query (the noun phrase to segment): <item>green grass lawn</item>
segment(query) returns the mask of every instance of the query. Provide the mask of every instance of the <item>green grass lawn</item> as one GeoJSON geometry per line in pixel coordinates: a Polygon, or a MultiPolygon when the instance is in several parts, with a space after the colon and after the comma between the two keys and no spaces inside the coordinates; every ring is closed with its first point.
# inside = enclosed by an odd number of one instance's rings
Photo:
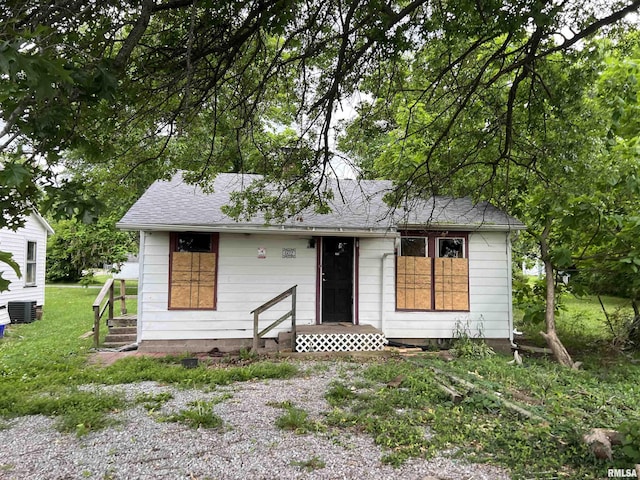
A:
{"type": "MultiPolygon", "coordinates": [[[[607,343],[593,299],[567,300],[568,309],[560,316],[561,335],[573,334],[574,355],[585,363],[582,371],[564,369],[550,359],[525,356],[523,366],[509,365],[510,356],[494,355],[484,358],[460,358],[448,363],[430,356],[380,358],[364,365],[347,360],[325,396],[332,407],[321,420],[310,421],[307,413],[297,407],[295,397],[288,401],[280,423],[301,433],[346,438],[349,432],[367,433],[385,452],[384,461],[396,465],[412,457],[428,457],[444,450],[472,461],[493,463],[509,468],[513,478],[606,478],[607,468],[627,468],[640,458],[640,387],[640,364],[620,352],[592,347],[607,343]],[[582,434],[592,427],[609,427],[628,433],[628,445],[615,448],[613,462],[596,460],[581,441],[582,434]],[[465,398],[457,405],[437,387],[439,382],[454,382],[433,372],[432,366],[499,395],[491,396],[456,385],[465,398]],[[546,421],[526,419],[505,407],[500,398],[515,402],[546,421]],[[395,378],[399,388],[386,387],[395,378]],[[358,371],[358,375],[347,375],[348,370],[358,371]]],[[[79,387],[89,384],[116,384],[150,380],[191,388],[211,389],[221,384],[266,378],[290,378],[305,368],[289,363],[257,359],[241,367],[183,369],[177,357],[157,359],[128,357],[107,368],[87,364],[93,338],[80,339],[93,325],[92,305],[97,289],[47,287],[44,319],[30,324],[10,326],[0,344],[0,428],[13,416],[43,414],[56,418],[59,430],[82,435],[114,422],[109,413],[138,403],[154,405],[167,399],[145,398],[130,402],[117,393],[97,393],[79,387]]],[[[180,415],[202,421],[200,413],[210,414],[209,405],[197,405],[180,415]]],[[[611,305],[625,303],[615,299],[606,300],[611,305]]]]}
{"type": "MultiPolygon", "coordinates": [[[[97,289],[48,286],[46,290],[46,299],[43,319],[29,324],[9,325],[0,341],[0,417],[41,414],[58,417],[60,430],[84,433],[107,425],[108,413],[124,406],[124,400],[119,394],[105,394],[83,391],[80,386],[88,384],[116,384],[150,380],[190,387],[208,387],[259,378],[286,378],[296,374],[297,369],[290,364],[263,362],[241,367],[222,369],[183,369],[177,356],[159,359],[143,358],[126,358],[109,367],[103,368],[87,364],[87,358],[93,345],[93,338],[80,338],[94,326],[92,305],[98,293],[97,289]]],[[[132,312],[136,308],[132,302],[129,307],[132,312]]],[[[106,330],[103,325],[101,329],[103,336],[106,330]]]]}
{"type": "MultiPolygon", "coordinates": [[[[614,333],[611,329],[597,297],[591,296],[577,297],[571,294],[567,293],[563,295],[561,303],[562,307],[556,316],[556,324],[560,338],[571,353],[580,355],[584,353],[592,354],[596,350],[602,353],[611,343],[610,341],[614,333]]],[[[544,322],[528,325],[521,324],[522,312],[514,309],[514,320],[519,329],[525,332],[526,343],[531,343],[540,346],[545,346],[545,340],[537,333],[545,329],[544,322]]],[[[601,298],[606,310],[609,315],[618,313],[633,314],[629,300],[615,297],[604,296],[601,298]]]]}

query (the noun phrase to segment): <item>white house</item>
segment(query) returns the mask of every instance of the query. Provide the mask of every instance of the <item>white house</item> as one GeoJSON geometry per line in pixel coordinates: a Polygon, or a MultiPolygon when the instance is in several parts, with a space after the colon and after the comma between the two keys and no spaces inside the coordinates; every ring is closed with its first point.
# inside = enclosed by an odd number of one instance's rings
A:
{"type": "MultiPolygon", "coordinates": [[[[253,310],[296,284],[297,325],[368,325],[382,332],[387,339],[410,344],[453,338],[457,328],[469,328],[469,333],[508,344],[512,339],[511,234],[526,226],[487,203],[474,204],[468,199],[436,198],[414,202],[401,212],[391,212],[382,197],[393,187],[389,181],[339,180],[328,180],[335,193],[331,214],[301,213],[281,224],[266,224],[262,216],[239,222],[223,214],[221,207],[229,202],[230,193],[248,187],[257,176],[221,173],[215,180],[213,193],[205,193],[198,187],[185,183],[179,174],[170,181],[156,181],[120,221],[118,228],[140,231],[140,270],[138,300],[138,344],[143,351],[206,351],[215,347],[221,350],[249,344],[253,336],[253,310]]],[[[260,316],[260,329],[287,312],[291,305],[285,302],[260,316]]],[[[285,322],[269,334],[274,337],[288,328],[285,322]]]]}
{"type": "MultiPolygon", "coordinates": [[[[0,229],[0,251],[12,253],[14,261],[20,266],[21,278],[6,264],[0,264],[4,279],[10,280],[9,290],[0,293],[0,309],[7,310],[12,316],[14,321],[22,319],[22,312],[24,312],[23,301],[42,309],[45,301],[45,275],[47,236],[54,233],[49,224],[34,210],[27,218],[24,226],[16,231],[6,229],[0,229]]],[[[31,320],[24,317],[26,321],[31,320]]]]}

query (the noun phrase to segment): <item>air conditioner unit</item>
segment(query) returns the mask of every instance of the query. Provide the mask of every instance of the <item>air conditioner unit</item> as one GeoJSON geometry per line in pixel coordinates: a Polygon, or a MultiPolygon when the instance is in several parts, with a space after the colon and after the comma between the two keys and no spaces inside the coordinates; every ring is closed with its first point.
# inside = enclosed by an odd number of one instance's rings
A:
{"type": "Polygon", "coordinates": [[[36,317],[36,301],[24,301],[22,302],[8,302],[7,306],[10,318],[12,323],[30,323],[34,321],[36,317]]]}

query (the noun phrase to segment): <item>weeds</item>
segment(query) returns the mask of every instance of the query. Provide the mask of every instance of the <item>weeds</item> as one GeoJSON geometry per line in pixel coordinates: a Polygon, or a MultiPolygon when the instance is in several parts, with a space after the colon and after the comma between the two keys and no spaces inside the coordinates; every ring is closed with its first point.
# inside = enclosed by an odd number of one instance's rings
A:
{"type": "Polygon", "coordinates": [[[311,472],[320,469],[325,468],[326,462],[317,456],[313,456],[311,459],[304,461],[291,461],[290,465],[298,467],[307,472],[311,472]]]}
{"type": "Polygon", "coordinates": [[[169,422],[176,422],[183,423],[195,429],[200,428],[214,429],[222,427],[223,423],[223,419],[213,412],[213,408],[217,401],[206,401],[198,400],[188,404],[191,408],[182,410],[175,414],[160,418],[161,420],[169,422]]]}
{"type": "MultiPolygon", "coordinates": [[[[614,371],[604,378],[594,373],[569,371],[552,363],[527,359],[526,369],[507,366],[507,357],[493,355],[483,359],[460,359],[453,363],[445,364],[436,360],[405,360],[393,359],[367,368],[363,373],[365,380],[377,382],[377,386],[364,391],[353,389],[361,380],[353,378],[351,382],[342,381],[333,383],[325,396],[334,409],[327,413],[326,422],[329,427],[345,431],[357,430],[369,433],[377,444],[386,449],[383,462],[398,465],[413,457],[429,457],[437,451],[446,450],[472,461],[496,463],[510,468],[515,479],[522,476],[537,477],[530,472],[563,471],[567,477],[606,476],[606,465],[597,461],[581,440],[582,432],[591,426],[611,425],[616,426],[632,412],[636,403],[640,401],[640,391],[627,389],[627,379],[618,378],[614,371]],[[436,387],[436,379],[429,366],[437,361],[441,369],[463,378],[486,390],[509,396],[511,392],[525,392],[531,403],[522,405],[527,409],[550,420],[547,424],[518,417],[495,399],[477,392],[462,392],[466,396],[461,404],[454,404],[436,387]],[[403,380],[396,389],[386,385],[400,376],[403,380]]],[[[614,460],[630,461],[621,450],[614,453],[614,460]]],[[[637,432],[639,427],[633,423],[626,431],[637,432]]],[[[638,442],[633,433],[628,442],[638,442]]]]}
{"type": "Polygon", "coordinates": [[[275,423],[278,428],[291,431],[297,434],[316,433],[326,431],[326,426],[320,422],[310,419],[308,413],[302,409],[294,406],[292,402],[287,401],[285,402],[275,403],[270,405],[272,406],[285,409],[285,413],[281,416],[277,418],[275,423]]]}
{"type": "Polygon", "coordinates": [[[160,409],[164,404],[173,398],[173,394],[170,392],[163,392],[156,394],[139,394],[135,399],[135,404],[142,404],[145,409],[150,412],[153,412],[160,409]]]}
{"type": "Polygon", "coordinates": [[[640,464],[640,420],[634,421],[625,422],[619,426],[618,431],[623,437],[620,449],[625,461],[632,465],[640,464]]]}
{"type": "Polygon", "coordinates": [[[457,319],[454,327],[453,338],[453,346],[450,351],[455,356],[461,358],[485,358],[496,353],[483,341],[484,337],[481,322],[476,334],[472,336],[470,324],[470,319],[467,317],[457,319]]]}

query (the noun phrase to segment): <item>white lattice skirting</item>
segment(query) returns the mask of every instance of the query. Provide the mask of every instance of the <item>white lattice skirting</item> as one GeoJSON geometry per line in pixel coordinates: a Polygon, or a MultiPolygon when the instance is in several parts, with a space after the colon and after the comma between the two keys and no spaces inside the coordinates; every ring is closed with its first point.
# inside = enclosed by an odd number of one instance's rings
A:
{"type": "Polygon", "coordinates": [[[298,334],[296,337],[296,352],[340,352],[363,351],[378,351],[383,350],[387,342],[383,334],[377,333],[345,333],[343,334],[298,334]]]}

